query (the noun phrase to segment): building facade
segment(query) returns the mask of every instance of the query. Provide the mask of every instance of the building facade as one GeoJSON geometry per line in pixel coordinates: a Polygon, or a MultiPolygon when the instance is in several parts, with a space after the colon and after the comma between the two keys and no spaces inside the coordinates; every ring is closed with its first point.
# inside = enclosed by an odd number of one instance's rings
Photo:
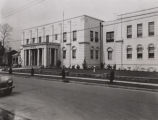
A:
{"type": "Polygon", "coordinates": [[[45,67],[56,66],[58,61],[61,61],[61,64],[67,67],[77,66],[78,65],[82,68],[83,61],[86,60],[88,66],[99,66],[102,59],[102,55],[101,48],[102,44],[101,35],[102,27],[101,25],[102,21],[98,19],[85,15],[82,16],[80,16],[69,19],[67,19],[52,23],[40,26],[38,26],[30,28],[23,30],[22,41],[22,48],[21,52],[22,62],[22,66],[43,66],[45,67]]]}
{"type": "Polygon", "coordinates": [[[114,65],[116,64],[117,69],[135,70],[146,71],[158,71],[158,8],[151,8],[153,9],[148,9],[130,13],[124,14],[119,15],[117,20],[106,22],[103,23],[103,40],[104,44],[103,55],[105,65],[114,65]]]}

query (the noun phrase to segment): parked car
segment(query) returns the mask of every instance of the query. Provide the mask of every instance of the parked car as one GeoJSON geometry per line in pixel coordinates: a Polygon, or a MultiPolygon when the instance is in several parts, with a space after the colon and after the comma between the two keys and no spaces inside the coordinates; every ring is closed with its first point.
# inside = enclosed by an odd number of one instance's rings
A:
{"type": "Polygon", "coordinates": [[[14,89],[13,80],[11,76],[8,76],[0,75],[0,94],[7,95],[11,94],[12,92],[13,87],[14,89]]]}

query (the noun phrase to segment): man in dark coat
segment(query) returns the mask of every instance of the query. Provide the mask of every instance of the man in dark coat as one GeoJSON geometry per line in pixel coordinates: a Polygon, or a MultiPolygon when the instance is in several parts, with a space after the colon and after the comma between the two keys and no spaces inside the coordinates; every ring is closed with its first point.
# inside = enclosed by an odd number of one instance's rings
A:
{"type": "Polygon", "coordinates": [[[113,83],[113,81],[115,77],[115,71],[112,67],[110,71],[110,76],[109,77],[110,83],[113,83]]]}

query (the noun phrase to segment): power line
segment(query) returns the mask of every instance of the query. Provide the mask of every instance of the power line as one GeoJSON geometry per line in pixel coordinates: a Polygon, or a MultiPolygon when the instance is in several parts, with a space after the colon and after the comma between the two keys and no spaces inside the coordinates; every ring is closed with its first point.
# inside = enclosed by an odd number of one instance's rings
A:
{"type": "Polygon", "coordinates": [[[23,12],[22,11],[31,7],[35,5],[40,4],[40,3],[46,1],[44,0],[34,0],[30,2],[29,3],[24,5],[17,9],[14,9],[8,12],[7,15],[2,15],[2,18],[6,18],[15,14],[19,12],[23,12]]]}

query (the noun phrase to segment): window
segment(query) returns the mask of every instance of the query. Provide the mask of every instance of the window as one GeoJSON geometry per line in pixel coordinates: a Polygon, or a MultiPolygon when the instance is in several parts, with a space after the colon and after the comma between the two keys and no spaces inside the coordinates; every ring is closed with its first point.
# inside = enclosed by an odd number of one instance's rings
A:
{"type": "Polygon", "coordinates": [[[92,60],[93,58],[93,50],[90,50],[90,56],[92,60]]]}
{"type": "Polygon", "coordinates": [[[138,45],[137,48],[137,57],[138,59],[142,59],[143,57],[143,47],[140,45],[138,45]]]}
{"type": "Polygon", "coordinates": [[[35,43],[35,38],[32,38],[32,43],[35,43]]]}
{"type": "Polygon", "coordinates": [[[152,44],[151,43],[148,47],[148,58],[154,58],[154,45],[152,44]]]}
{"type": "Polygon", "coordinates": [[[90,31],[90,40],[93,41],[93,31],[90,31]]]}
{"type": "Polygon", "coordinates": [[[112,55],[113,49],[112,48],[108,48],[107,50],[108,54],[108,60],[112,60],[112,55]]]}
{"type": "Polygon", "coordinates": [[[41,43],[41,35],[39,38],[39,43],[41,43]]]}
{"type": "Polygon", "coordinates": [[[127,38],[132,38],[132,25],[128,25],[127,28],[127,38]]]}
{"type": "Polygon", "coordinates": [[[67,40],[67,32],[64,32],[63,35],[63,42],[66,42],[67,40]]]}
{"type": "Polygon", "coordinates": [[[63,50],[63,59],[66,59],[66,50],[63,50]]]}
{"type": "Polygon", "coordinates": [[[77,39],[77,31],[73,31],[73,41],[76,41],[77,39]]]}
{"type": "Polygon", "coordinates": [[[137,37],[142,37],[142,24],[137,24],[137,37]]]}
{"type": "Polygon", "coordinates": [[[26,39],[26,44],[29,44],[29,39],[26,39]]]}
{"type": "Polygon", "coordinates": [[[94,51],[97,53],[95,55],[97,56],[95,56],[97,60],[99,57],[99,51],[98,50],[94,51]]]}
{"type": "Polygon", "coordinates": [[[154,22],[149,22],[148,25],[148,34],[149,36],[153,36],[154,34],[154,22]]]}
{"type": "Polygon", "coordinates": [[[133,47],[129,46],[127,48],[127,59],[132,59],[132,48],[133,47]]]}
{"type": "Polygon", "coordinates": [[[46,42],[49,43],[49,35],[46,35],[46,42]]]}
{"type": "Polygon", "coordinates": [[[59,39],[58,38],[58,34],[55,34],[55,40],[59,39]]]}
{"type": "Polygon", "coordinates": [[[95,32],[95,42],[98,42],[98,32],[95,32]]]}
{"type": "Polygon", "coordinates": [[[112,32],[107,32],[106,35],[106,42],[114,42],[114,31],[110,31],[112,32]]]}
{"type": "Polygon", "coordinates": [[[72,58],[75,59],[76,57],[76,49],[73,49],[72,52],[72,58]]]}

